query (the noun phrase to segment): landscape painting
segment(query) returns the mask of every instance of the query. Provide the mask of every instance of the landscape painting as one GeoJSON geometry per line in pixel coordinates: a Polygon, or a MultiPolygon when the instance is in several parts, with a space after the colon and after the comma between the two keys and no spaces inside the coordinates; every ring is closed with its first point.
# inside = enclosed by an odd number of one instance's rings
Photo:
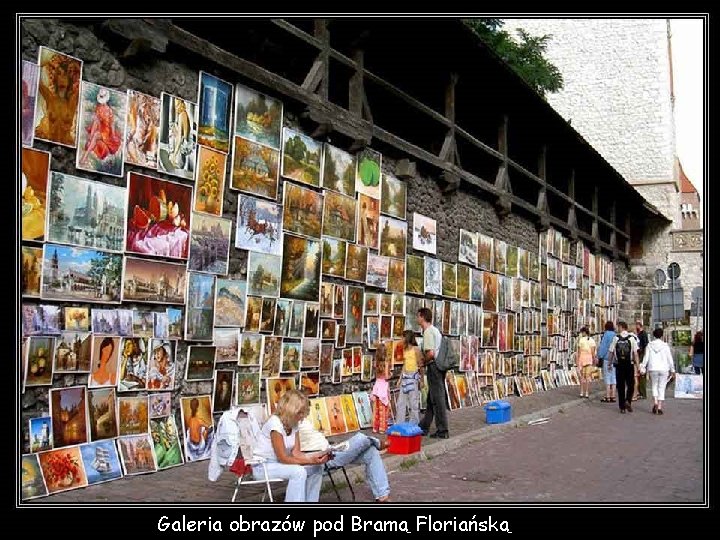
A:
{"type": "Polygon", "coordinates": [[[231,169],[231,188],[243,192],[275,200],[277,196],[279,178],[280,154],[278,150],[259,144],[241,137],[235,137],[234,139],[231,169]]]}
{"type": "Polygon", "coordinates": [[[21,159],[22,172],[21,179],[22,240],[33,241],[42,241],[45,235],[48,182],[50,174],[50,163],[51,153],[30,148],[22,148],[21,159]]]}
{"type": "Polygon", "coordinates": [[[187,260],[190,241],[190,216],[192,205],[192,187],[131,172],[128,176],[127,230],[126,251],[131,253],[187,260]]]}
{"type": "Polygon", "coordinates": [[[389,259],[388,277],[387,284],[387,290],[390,292],[401,293],[405,293],[406,286],[405,285],[405,259],[389,259]]]}
{"type": "Polygon", "coordinates": [[[243,371],[236,374],[236,404],[239,406],[260,403],[261,390],[260,392],[261,383],[260,371],[243,371]]]}
{"type": "Polygon", "coordinates": [[[493,270],[493,238],[479,233],[478,255],[477,264],[480,269],[487,270],[493,270]]]}
{"type": "Polygon", "coordinates": [[[241,344],[240,357],[238,365],[241,366],[260,366],[262,357],[263,347],[263,336],[258,334],[243,333],[241,337],[241,344]]]}
{"type": "Polygon", "coordinates": [[[240,84],[235,85],[235,135],[270,147],[279,151],[283,116],[283,105],[281,101],[256,91],[240,84]]]}
{"type": "Polygon", "coordinates": [[[277,297],[280,290],[281,264],[281,258],[278,256],[251,252],[248,261],[248,269],[247,294],[258,296],[270,296],[277,297]]]}
{"type": "Polygon", "coordinates": [[[45,244],[43,254],[43,272],[41,284],[41,298],[45,299],[115,304],[120,303],[121,297],[122,255],[98,250],[51,244],[45,244]]]}
{"type": "Polygon", "coordinates": [[[370,254],[369,253],[366,280],[367,285],[383,289],[387,288],[388,281],[389,259],[386,257],[370,254]]]}
{"type": "Polygon", "coordinates": [[[229,254],[230,248],[232,220],[218,217],[195,213],[192,218],[191,237],[188,265],[188,270],[224,275],[228,273],[229,254]]]}
{"type": "Polygon", "coordinates": [[[186,266],[182,264],[131,257],[126,257],[123,285],[123,300],[148,303],[173,304],[184,304],[186,299],[186,291],[187,275],[186,266]]]}
{"type": "Polygon", "coordinates": [[[192,345],[188,347],[185,378],[186,381],[195,381],[212,380],[215,366],[216,346],[204,346],[192,345]]]}
{"type": "Polygon", "coordinates": [[[21,493],[22,501],[26,501],[35,498],[47,496],[48,492],[39,461],[38,454],[34,454],[23,455],[21,465],[21,493]]]}
{"type": "Polygon", "coordinates": [[[161,113],[160,120],[158,162],[158,171],[190,180],[194,179],[195,163],[195,150],[197,139],[196,104],[176,96],[161,91],[161,113]]]}
{"type": "Polygon", "coordinates": [[[396,219],[380,216],[380,254],[384,256],[404,259],[407,246],[407,222],[396,219]]]}
{"type": "Polygon", "coordinates": [[[444,262],[442,264],[442,295],[447,297],[456,298],[457,294],[457,288],[456,265],[444,262]]]}
{"type": "Polygon", "coordinates": [[[379,199],[373,198],[361,193],[358,198],[357,213],[357,232],[356,237],[358,245],[365,246],[372,249],[378,249],[379,245],[379,223],[380,215],[379,213],[380,203],[379,199]]]}
{"type": "Polygon", "coordinates": [[[157,465],[151,435],[146,433],[144,434],[127,436],[118,438],[117,442],[123,468],[124,475],[128,476],[148,473],[157,471],[157,465]]]}
{"type": "Polygon", "coordinates": [[[478,258],[478,233],[471,232],[461,228],[459,231],[459,244],[458,261],[472,266],[476,266],[478,258]]]}
{"type": "Polygon", "coordinates": [[[406,293],[413,294],[424,295],[424,279],[425,273],[424,262],[424,258],[422,257],[407,254],[405,267],[406,271],[406,293]]]}
{"type": "Polygon", "coordinates": [[[213,335],[213,343],[216,347],[216,363],[226,363],[231,362],[237,364],[239,358],[240,340],[240,330],[236,328],[215,328],[213,335]]]}
{"type": "Polygon", "coordinates": [[[431,254],[436,254],[437,244],[437,225],[435,220],[417,213],[413,213],[413,249],[425,252],[431,254]]]}
{"type": "Polygon", "coordinates": [[[359,193],[379,200],[381,195],[380,184],[382,157],[380,153],[369,148],[365,148],[356,155],[356,161],[355,190],[359,193]]]}
{"type": "Polygon", "coordinates": [[[311,189],[306,188],[285,181],[283,197],[283,230],[291,232],[312,238],[319,239],[322,232],[323,200],[323,195],[311,189]]]}
{"type": "Polygon", "coordinates": [[[443,283],[442,278],[442,265],[441,260],[429,257],[425,257],[424,265],[425,273],[425,294],[442,295],[442,287],[443,283]]]}
{"type": "Polygon", "coordinates": [[[217,277],[216,282],[215,313],[215,326],[220,327],[242,327],[244,323],[245,301],[247,290],[247,281],[222,278],[217,277]]]}
{"type": "Polygon", "coordinates": [[[274,203],[243,195],[239,195],[237,199],[237,220],[235,240],[235,248],[274,255],[280,255],[282,251],[281,237],[282,233],[282,217],[280,205],[274,203]]]}
{"type": "MultiPolygon", "coordinates": [[[[506,275],[514,278],[518,277],[518,247],[511,245],[507,245],[506,252],[506,275]]],[[[554,264],[553,267],[554,270],[554,264]]]]}
{"type": "Polygon", "coordinates": [[[323,249],[322,270],[323,274],[341,278],[345,277],[346,254],[347,242],[327,237],[323,237],[322,242],[323,249]]]}
{"type": "Polygon", "coordinates": [[[355,244],[347,244],[347,251],[345,271],[345,280],[354,281],[364,283],[366,283],[368,258],[368,248],[366,247],[355,244]]]}
{"type": "Polygon", "coordinates": [[[120,187],[60,173],[52,172],[48,190],[48,228],[46,237],[48,241],[110,251],[120,252],[124,250],[125,239],[126,189],[120,187]]]}
{"type": "Polygon", "coordinates": [[[456,267],[457,279],[457,299],[465,301],[471,301],[470,288],[470,268],[466,266],[458,264],[456,267]]]}
{"type": "Polygon", "coordinates": [[[347,196],[331,192],[326,192],[325,195],[323,214],[322,235],[350,242],[355,242],[356,225],[355,221],[356,217],[356,205],[357,201],[352,197],[347,196]]]}
{"type": "Polygon", "coordinates": [[[355,157],[352,155],[329,144],[325,143],[324,148],[324,159],[322,181],[322,187],[349,196],[354,197],[355,191],[355,157]]]}
{"type": "Polygon", "coordinates": [[[322,144],[295,130],[285,127],[283,131],[283,147],[281,176],[316,187],[320,187],[320,180],[322,149],[322,144]]]}
{"type": "Polygon", "coordinates": [[[227,154],[229,150],[230,126],[232,107],[232,99],[233,85],[206,72],[200,70],[199,77],[198,106],[198,144],[208,147],[227,154]]]}
{"type": "Polygon", "coordinates": [[[319,296],[322,254],[320,241],[308,239],[290,234],[285,234],[283,240],[283,252],[280,296],[287,299],[319,302],[319,296]]]}
{"type": "Polygon", "coordinates": [[[221,216],[223,211],[223,201],[225,185],[225,178],[227,155],[203,146],[199,146],[198,151],[193,211],[217,216],[221,216]]]}
{"type": "Polygon", "coordinates": [[[407,185],[393,175],[387,173],[382,175],[381,184],[381,212],[393,217],[404,220],[406,219],[407,185]]]}
{"type": "Polygon", "coordinates": [[[506,274],[507,268],[507,244],[504,242],[496,239],[494,249],[494,268],[496,273],[502,274],[506,274]]]}
{"type": "Polygon", "coordinates": [[[116,392],[115,388],[101,388],[88,391],[88,411],[90,431],[90,441],[96,441],[118,437],[118,432],[116,404],[116,392]]]}

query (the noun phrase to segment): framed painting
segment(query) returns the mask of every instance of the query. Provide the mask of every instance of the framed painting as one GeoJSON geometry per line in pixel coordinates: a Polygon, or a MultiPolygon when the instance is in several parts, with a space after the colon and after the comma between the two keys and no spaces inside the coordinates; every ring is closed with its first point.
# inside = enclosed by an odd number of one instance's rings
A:
{"type": "Polygon", "coordinates": [[[364,290],[362,287],[348,286],[346,317],[346,343],[362,343],[363,312],[364,294],[364,290]]]}
{"type": "Polygon", "coordinates": [[[53,379],[53,352],[55,348],[55,338],[43,336],[30,336],[24,349],[25,357],[21,360],[25,363],[24,375],[24,387],[43,386],[51,386],[53,379]]]}
{"type": "Polygon", "coordinates": [[[175,346],[172,341],[167,340],[151,339],[149,347],[148,376],[147,385],[148,390],[152,391],[157,390],[174,390],[175,385],[176,367],[175,346]]]}
{"type": "Polygon", "coordinates": [[[443,286],[442,273],[443,267],[442,262],[438,259],[427,257],[425,257],[424,265],[425,277],[425,293],[428,294],[438,295],[438,296],[442,295],[442,284],[443,286]]]}
{"type": "Polygon", "coordinates": [[[247,290],[247,281],[222,278],[217,277],[216,282],[215,311],[215,326],[220,327],[242,327],[244,323],[245,301],[247,290]]]}
{"type": "Polygon", "coordinates": [[[268,296],[277,297],[280,291],[281,263],[281,258],[278,256],[259,253],[251,252],[248,261],[248,269],[247,294],[257,296],[268,296]]]}
{"type": "Polygon", "coordinates": [[[448,297],[453,298],[457,298],[457,284],[456,265],[454,264],[442,262],[442,295],[448,297]]]}
{"type": "Polygon", "coordinates": [[[303,338],[314,338],[318,337],[319,327],[319,303],[307,302],[305,305],[305,321],[303,333],[303,338]]]}
{"type": "Polygon", "coordinates": [[[460,264],[456,265],[456,269],[457,299],[465,301],[471,301],[470,280],[470,276],[471,268],[460,264]]]}
{"type": "Polygon", "coordinates": [[[380,216],[379,211],[380,203],[379,199],[370,197],[361,193],[358,198],[357,211],[357,227],[356,240],[358,245],[364,246],[373,249],[378,249],[379,245],[379,224],[380,216]]]}
{"type": "Polygon", "coordinates": [[[143,434],[149,432],[149,421],[148,396],[123,396],[118,398],[118,432],[120,436],[135,435],[143,434]]]}
{"type": "Polygon", "coordinates": [[[274,330],[275,316],[275,312],[277,299],[272,297],[263,297],[262,301],[260,319],[260,327],[259,329],[261,333],[268,333],[272,334],[274,330]]]}
{"type": "Polygon", "coordinates": [[[459,231],[459,241],[458,262],[476,266],[478,258],[478,233],[468,231],[461,228],[459,231]]]}
{"type": "Polygon", "coordinates": [[[331,376],[332,372],[332,366],[334,350],[334,343],[321,343],[320,348],[320,371],[321,375],[326,376],[331,376]]]}
{"type": "Polygon", "coordinates": [[[198,87],[198,144],[226,154],[229,152],[229,143],[231,131],[231,116],[233,101],[233,85],[204,71],[200,71],[198,87]]]}
{"type": "Polygon", "coordinates": [[[280,166],[280,151],[241,137],[234,137],[231,169],[231,189],[274,200],[277,198],[280,166]]]}
{"type": "Polygon", "coordinates": [[[494,240],[493,238],[479,233],[478,254],[477,267],[483,270],[493,270],[494,254],[493,248],[494,240]]]}
{"type": "Polygon", "coordinates": [[[292,301],[291,317],[288,334],[288,337],[293,338],[302,338],[305,326],[305,302],[297,301],[292,301]]]}
{"type": "Polygon", "coordinates": [[[135,302],[165,304],[184,304],[186,300],[186,292],[187,272],[184,264],[130,257],[126,257],[122,293],[122,299],[126,302],[135,302]]]}
{"type": "Polygon", "coordinates": [[[35,63],[24,60],[22,62],[22,103],[21,134],[21,141],[23,146],[31,147],[34,139],[34,125],[35,109],[38,91],[38,83],[40,72],[40,67],[35,63]]]}
{"type": "Polygon", "coordinates": [[[43,241],[46,233],[45,229],[47,218],[46,212],[48,199],[48,183],[50,175],[50,165],[51,153],[31,148],[22,148],[21,155],[21,187],[22,241],[43,241]]]}
{"type": "Polygon", "coordinates": [[[149,417],[152,418],[167,416],[172,412],[172,392],[165,392],[163,393],[149,394],[149,417]]]}
{"type": "Polygon", "coordinates": [[[215,276],[207,274],[188,272],[187,287],[187,313],[185,319],[185,339],[189,341],[213,341],[215,276]]]}
{"type": "Polygon", "coordinates": [[[316,187],[320,187],[320,181],[322,161],[322,144],[303,134],[291,128],[283,127],[283,146],[281,176],[316,187]]]}
{"type": "Polygon", "coordinates": [[[238,366],[260,366],[262,362],[263,346],[263,340],[264,336],[257,334],[243,333],[241,337],[241,343],[240,356],[238,366]]]}
{"type": "Polygon", "coordinates": [[[280,205],[244,195],[239,195],[237,199],[237,220],[236,225],[235,248],[272,255],[282,255],[282,218],[280,205]]]}
{"type": "Polygon", "coordinates": [[[223,153],[204,146],[198,146],[197,164],[195,176],[195,187],[193,211],[200,212],[216,216],[222,216],[223,210],[223,200],[224,196],[227,155],[223,153]]]}
{"type": "Polygon", "coordinates": [[[355,157],[344,151],[329,144],[325,143],[324,148],[323,174],[322,177],[322,187],[353,198],[355,194],[355,157]]]}
{"type": "Polygon", "coordinates": [[[380,295],[377,293],[372,293],[365,291],[364,310],[365,316],[376,316],[379,314],[380,300],[380,295]]]}
{"type": "Polygon", "coordinates": [[[310,397],[319,395],[320,387],[320,371],[306,371],[301,373],[300,378],[300,390],[306,395],[310,397]]]}
{"type": "Polygon", "coordinates": [[[320,349],[321,341],[317,338],[305,338],[302,340],[301,357],[301,369],[320,369],[320,349]]]}
{"type": "Polygon", "coordinates": [[[263,342],[262,365],[262,371],[261,373],[263,378],[276,377],[280,374],[282,348],[283,340],[279,337],[264,336],[263,342]]]}
{"type": "Polygon", "coordinates": [[[178,259],[187,259],[190,245],[190,219],[192,204],[192,187],[178,183],[130,172],[128,178],[127,226],[126,251],[130,253],[178,259]]]}
{"type": "Polygon", "coordinates": [[[192,217],[190,251],[189,249],[188,269],[193,271],[224,275],[228,273],[232,220],[218,217],[195,213],[192,217]]]}
{"type": "Polygon", "coordinates": [[[342,372],[343,360],[340,358],[335,358],[332,363],[331,384],[340,384],[342,381],[342,372]]]}
{"type": "Polygon", "coordinates": [[[240,341],[240,330],[237,328],[215,328],[213,334],[213,343],[216,347],[216,363],[232,363],[237,364],[239,359],[240,341]]]}
{"type": "Polygon", "coordinates": [[[356,227],[357,201],[352,197],[347,196],[330,191],[326,191],[324,198],[322,229],[322,235],[349,242],[355,242],[356,227]]]}
{"type": "MultiPolygon", "coordinates": [[[[34,498],[43,497],[48,495],[48,491],[47,487],[40,464],[38,454],[34,453],[22,456],[21,467],[21,499],[23,502],[34,498]]],[[[76,481],[73,476],[73,483],[76,481]]]]}
{"type": "Polygon", "coordinates": [[[183,431],[184,450],[186,462],[190,462],[209,459],[211,449],[215,434],[212,412],[212,395],[199,395],[191,397],[180,397],[183,431]]]}
{"type": "Polygon", "coordinates": [[[381,213],[403,220],[407,219],[406,218],[407,188],[407,184],[393,175],[388,173],[384,173],[381,178],[381,213]]]}
{"type": "Polygon", "coordinates": [[[347,251],[345,271],[345,280],[365,283],[367,279],[368,253],[368,248],[354,244],[347,244],[347,251]]]}
{"type": "Polygon", "coordinates": [[[320,238],[323,228],[323,205],[324,197],[322,193],[285,181],[283,188],[283,230],[316,239],[320,238]]]}
{"type": "Polygon", "coordinates": [[[423,257],[412,255],[407,255],[406,258],[405,268],[406,272],[405,280],[406,284],[406,293],[413,294],[423,295],[425,292],[424,286],[425,270],[424,263],[425,261],[423,257]]]}
{"type": "Polygon", "coordinates": [[[327,436],[331,435],[329,419],[324,396],[319,398],[311,398],[309,401],[309,413],[308,418],[312,421],[314,429],[322,433],[327,436]]]}
{"type": "Polygon", "coordinates": [[[125,140],[125,161],[130,164],[157,170],[158,137],[160,118],[160,100],[156,98],[134,90],[128,89],[127,94],[128,101],[125,140]]]}
{"type": "Polygon", "coordinates": [[[369,148],[365,148],[356,155],[355,191],[359,193],[379,200],[381,195],[380,182],[382,163],[382,154],[369,148]]]}
{"type": "Polygon", "coordinates": [[[413,213],[413,249],[425,252],[431,254],[436,254],[437,242],[437,227],[436,220],[427,217],[417,213],[413,213]]]}
{"type": "Polygon", "coordinates": [[[147,386],[148,348],[148,340],[141,338],[122,338],[120,342],[120,351],[118,365],[118,392],[145,390],[147,386]]]}
{"type": "Polygon", "coordinates": [[[156,458],[158,470],[162,470],[183,464],[184,460],[174,415],[163,415],[165,416],[150,419],[150,433],[153,443],[153,448],[156,458]]]}
{"type": "Polygon", "coordinates": [[[185,376],[185,381],[202,381],[213,380],[215,366],[216,350],[216,346],[199,345],[190,345],[187,349],[187,356],[185,376]]]}
{"type": "Polygon", "coordinates": [[[280,150],[281,134],[283,119],[283,102],[240,84],[235,84],[235,111],[234,134],[238,136],[269,147],[276,150],[280,150]]]}
{"type": "Polygon", "coordinates": [[[161,108],[158,153],[158,171],[189,180],[194,178],[197,136],[196,111],[196,104],[192,102],[170,94],[162,92],[160,97],[161,103],[161,108]]]}
{"type": "Polygon", "coordinates": [[[334,290],[335,284],[327,282],[322,282],[320,292],[320,317],[332,318],[333,316],[334,290]]]}
{"type": "Polygon", "coordinates": [[[79,446],[70,446],[72,447],[52,450],[38,454],[39,462],[43,477],[47,486],[47,490],[48,494],[52,494],[88,486],[88,482],[79,446]]]}
{"type": "Polygon", "coordinates": [[[55,388],[49,390],[50,413],[53,431],[52,435],[54,449],[88,442],[87,405],[87,388],[83,386],[74,386],[72,387],[55,388]]]}
{"type": "Polygon", "coordinates": [[[283,254],[280,292],[280,296],[285,299],[318,302],[321,277],[321,243],[317,240],[313,240],[289,234],[285,234],[283,238],[283,254]]]}
{"type": "Polygon", "coordinates": [[[335,297],[333,313],[333,317],[336,319],[345,319],[345,306],[346,290],[346,286],[342,285],[336,284],[335,289],[335,297]]]}
{"type": "MultiPolygon", "coordinates": [[[[56,345],[54,360],[54,370],[57,372],[90,372],[90,351],[91,345],[89,329],[87,323],[78,325],[74,324],[68,324],[67,314],[68,308],[66,308],[66,320],[65,327],[67,330],[63,331],[56,345]]],[[[90,318],[85,314],[85,321],[90,318]]],[[[78,319],[70,319],[75,322],[78,319]]]]}
{"type": "Polygon", "coordinates": [[[236,404],[240,406],[260,403],[261,391],[261,379],[259,370],[251,370],[249,371],[241,371],[236,373],[236,404]]]}
{"type": "Polygon", "coordinates": [[[394,259],[390,258],[389,262],[387,284],[387,291],[395,293],[405,293],[406,288],[405,277],[406,270],[405,269],[405,259],[394,259]]]}
{"type": "Polygon", "coordinates": [[[137,435],[132,435],[118,438],[117,443],[121,459],[124,476],[130,476],[149,473],[157,471],[157,462],[154,450],[152,436],[148,433],[137,435]]]}
{"type": "Polygon", "coordinates": [[[368,255],[368,263],[366,277],[366,284],[376,288],[386,289],[388,285],[389,262],[389,258],[382,256],[371,254],[368,255]]]}
{"type": "Polygon", "coordinates": [[[52,449],[53,446],[51,425],[52,421],[50,416],[43,416],[32,418],[28,421],[28,429],[30,445],[30,452],[35,453],[52,449]]]}
{"type": "Polygon", "coordinates": [[[121,338],[108,336],[93,336],[92,347],[91,371],[88,380],[88,387],[93,388],[111,386],[116,386],[118,378],[121,338]]]}
{"type": "Polygon", "coordinates": [[[111,176],[123,177],[125,147],[124,142],[126,130],[127,102],[127,93],[91,83],[86,81],[81,82],[77,140],[76,168],[111,176]]]}
{"type": "Polygon", "coordinates": [[[347,242],[328,237],[323,237],[322,242],[323,257],[322,260],[322,274],[341,278],[345,277],[346,258],[347,252],[347,242]]]}
{"type": "Polygon", "coordinates": [[[380,255],[395,258],[404,259],[407,246],[407,222],[381,215],[380,220],[380,255]]]}
{"type": "Polygon", "coordinates": [[[268,411],[269,414],[274,414],[279,400],[287,391],[296,389],[296,377],[273,377],[266,380],[266,392],[268,411]]]}

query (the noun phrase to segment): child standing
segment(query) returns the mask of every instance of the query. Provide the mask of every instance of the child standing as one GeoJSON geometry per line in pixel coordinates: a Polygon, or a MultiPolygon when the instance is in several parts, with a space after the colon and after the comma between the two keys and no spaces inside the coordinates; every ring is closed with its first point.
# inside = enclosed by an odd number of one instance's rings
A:
{"type": "Polygon", "coordinates": [[[388,424],[389,394],[389,386],[387,380],[389,375],[388,370],[388,364],[385,345],[381,344],[376,350],[375,357],[375,367],[376,379],[371,393],[373,404],[373,433],[385,433],[388,424]]]}
{"type": "Polygon", "coordinates": [[[420,389],[422,385],[422,379],[424,374],[422,366],[421,353],[412,330],[406,330],[403,335],[404,339],[403,346],[403,369],[400,377],[398,380],[398,386],[400,390],[397,403],[397,417],[396,422],[401,423],[407,420],[411,423],[417,425],[419,421],[420,389]]]}

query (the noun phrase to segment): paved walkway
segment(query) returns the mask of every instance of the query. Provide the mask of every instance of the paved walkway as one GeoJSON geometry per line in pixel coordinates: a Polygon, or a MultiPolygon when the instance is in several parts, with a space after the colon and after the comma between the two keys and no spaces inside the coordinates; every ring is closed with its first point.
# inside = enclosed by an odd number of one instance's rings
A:
{"type": "MultiPolygon", "coordinates": [[[[565,387],[529,396],[509,399],[513,406],[513,423],[500,426],[486,426],[483,409],[477,407],[450,412],[451,439],[438,441],[425,438],[421,456],[384,456],[391,482],[393,501],[511,501],[700,500],[702,490],[702,402],[691,400],[668,400],[668,414],[658,418],[647,412],[647,401],[638,402],[636,413],[620,416],[616,405],[578,399],[578,387],[565,387]],[[550,414],[551,422],[538,426],[525,426],[526,419],[550,414]],[[632,455],[619,466],[616,448],[627,448],[632,455]]],[[[227,472],[214,484],[207,480],[207,461],[186,465],[148,475],[132,477],[31,501],[38,504],[101,502],[128,502],[227,503],[232,495],[235,477],[227,472]]],[[[243,501],[258,502],[260,489],[244,488],[243,501]]],[[[358,501],[373,500],[365,484],[357,484],[358,501]]],[[[321,501],[333,502],[337,500],[332,492],[324,490],[321,501]]],[[[353,483],[362,476],[362,469],[349,470],[353,483]]],[[[282,498],[282,487],[275,495],[282,498]]]]}

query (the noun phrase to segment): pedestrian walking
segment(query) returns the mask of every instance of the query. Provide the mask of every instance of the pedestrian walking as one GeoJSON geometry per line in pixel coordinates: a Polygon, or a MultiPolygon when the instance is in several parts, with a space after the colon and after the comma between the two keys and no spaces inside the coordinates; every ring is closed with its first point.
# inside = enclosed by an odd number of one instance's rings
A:
{"type": "Polygon", "coordinates": [[[618,328],[620,333],[614,337],[610,349],[613,361],[613,366],[616,371],[616,376],[618,400],[619,409],[622,414],[633,411],[631,403],[634,390],[635,376],[635,368],[638,364],[638,348],[637,339],[633,336],[629,334],[627,323],[623,321],[618,321],[618,328]]]}
{"type": "Polygon", "coordinates": [[[695,374],[704,374],[704,338],[703,331],[697,331],[692,344],[690,347],[690,354],[695,374]]]}
{"type": "MultiPolygon", "coordinates": [[[[644,329],[643,322],[637,319],[635,327],[635,335],[638,341],[638,354],[639,362],[643,361],[645,352],[648,345],[649,339],[647,333],[644,329]]],[[[636,390],[632,400],[642,399],[646,399],[647,395],[646,390],[646,385],[647,377],[639,373],[639,367],[636,373],[636,390]]]]}
{"type": "Polygon", "coordinates": [[[674,376],[675,370],[672,354],[667,343],[662,340],[663,334],[663,328],[656,328],[653,332],[654,338],[649,344],[646,350],[645,358],[640,366],[641,377],[648,373],[650,377],[654,402],[652,410],[653,414],[663,414],[663,404],[665,397],[665,392],[666,386],[670,378],[674,376]]]}
{"type": "Polygon", "coordinates": [[[602,335],[597,351],[597,355],[602,363],[603,380],[605,384],[606,394],[601,402],[606,403],[615,402],[616,372],[610,358],[610,347],[616,334],[614,325],[612,321],[607,321],[605,325],[605,330],[602,335]]]}
{"type": "Polygon", "coordinates": [[[396,423],[402,423],[408,421],[413,424],[417,425],[419,421],[420,391],[423,384],[424,369],[422,366],[421,352],[417,344],[413,330],[406,330],[403,335],[403,367],[401,375],[398,381],[398,386],[400,390],[397,403],[397,416],[396,423]]]}
{"type": "Polygon", "coordinates": [[[428,399],[425,413],[418,426],[423,430],[423,435],[427,435],[434,419],[437,431],[430,436],[434,438],[448,439],[449,435],[447,414],[448,402],[446,395],[445,380],[445,372],[439,369],[434,361],[439,353],[442,337],[441,333],[432,323],[432,313],[429,308],[421,308],[418,312],[418,323],[422,329],[423,342],[422,346],[423,362],[428,384],[428,399]]]}

